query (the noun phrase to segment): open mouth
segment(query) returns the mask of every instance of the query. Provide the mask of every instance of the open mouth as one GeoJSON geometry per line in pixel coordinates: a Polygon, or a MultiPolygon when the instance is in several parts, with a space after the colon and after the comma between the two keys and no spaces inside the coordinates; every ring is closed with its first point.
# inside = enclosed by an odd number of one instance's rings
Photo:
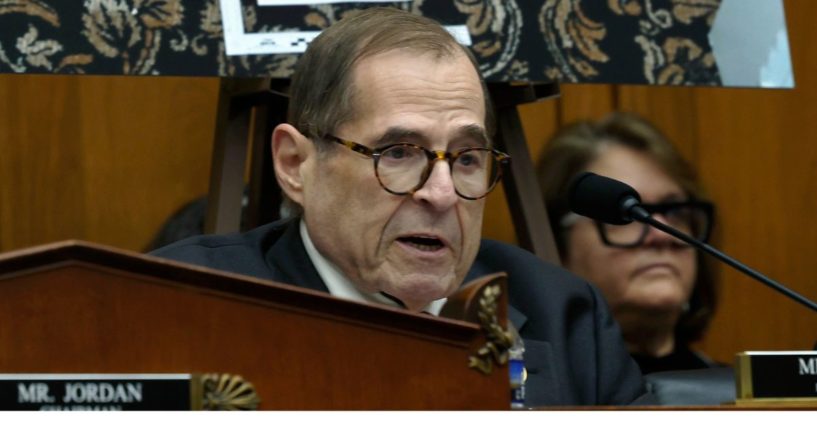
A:
{"type": "Polygon", "coordinates": [[[407,236],[398,238],[398,241],[404,244],[415,248],[419,250],[431,252],[439,250],[444,247],[444,243],[440,240],[434,237],[418,236],[407,236]]]}

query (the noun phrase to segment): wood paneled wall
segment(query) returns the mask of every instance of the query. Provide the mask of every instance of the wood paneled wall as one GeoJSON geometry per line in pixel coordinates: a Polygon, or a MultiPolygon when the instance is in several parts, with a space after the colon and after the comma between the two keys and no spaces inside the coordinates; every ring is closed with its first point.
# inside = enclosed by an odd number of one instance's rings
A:
{"type": "MultiPolygon", "coordinates": [[[[0,252],[68,238],[76,238],[140,251],[167,217],[186,202],[207,192],[218,87],[217,79],[0,75],[0,252]]],[[[719,232],[722,249],[817,301],[817,224],[812,219],[817,213],[817,58],[810,52],[817,33],[812,17],[817,16],[817,2],[806,0],[785,1],[797,86],[793,91],[767,90],[664,88],[603,85],[564,85],[562,98],[521,107],[525,133],[535,160],[549,137],[560,125],[582,118],[597,118],[616,108],[641,113],[662,128],[696,166],[719,209],[719,232]]],[[[742,350],[811,348],[817,340],[817,316],[726,267],[720,271],[721,306],[702,348],[720,361],[731,361],[734,353],[742,350]]],[[[486,236],[512,242],[516,241],[501,189],[489,198],[484,230],[486,236]]]]}
{"type": "Polygon", "coordinates": [[[218,86],[218,79],[133,77],[0,75],[0,252],[70,238],[81,239],[141,251],[172,211],[190,199],[207,192],[218,86]]]}

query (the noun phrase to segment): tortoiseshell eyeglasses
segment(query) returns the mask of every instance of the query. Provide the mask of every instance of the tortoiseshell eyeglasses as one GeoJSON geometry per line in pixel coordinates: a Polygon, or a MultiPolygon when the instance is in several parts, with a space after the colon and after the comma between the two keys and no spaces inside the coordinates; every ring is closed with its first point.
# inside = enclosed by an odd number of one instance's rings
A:
{"type": "Polygon", "coordinates": [[[424,186],[436,161],[443,160],[448,162],[455,191],[460,197],[470,200],[479,200],[492,191],[501,178],[503,166],[510,162],[510,156],[498,150],[478,147],[464,148],[452,153],[445,151],[433,151],[411,143],[398,143],[374,149],[355,142],[343,139],[327,134],[325,139],[339,144],[373,159],[375,174],[381,186],[387,191],[396,195],[412,194],[424,186]]]}

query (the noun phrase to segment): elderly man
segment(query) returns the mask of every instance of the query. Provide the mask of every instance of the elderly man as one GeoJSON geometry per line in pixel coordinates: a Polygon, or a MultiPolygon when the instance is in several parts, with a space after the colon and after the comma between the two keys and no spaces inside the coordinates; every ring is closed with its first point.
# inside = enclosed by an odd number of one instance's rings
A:
{"type": "Polygon", "coordinates": [[[160,256],[315,289],[353,300],[384,303],[437,314],[446,298],[469,279],[503,270],[509,274],[509,317],[525,342],[527,405],[570,404],[629,404],[642,393],[641,375],[623,347],[620,334],[598,292],[587,283],[515,247],[480,239],[485,197],[496,184],[507,155],[491,148],[492,116],[486,90],[473,57],[442,28],[431,20],[394,9],[370,9],[341,20],[315,39],[301,59],[292,83],[289,123],[277,126],[272,136],[275,175],[295,216],[240,235],[195,237],[154,252],[160,256]]]}

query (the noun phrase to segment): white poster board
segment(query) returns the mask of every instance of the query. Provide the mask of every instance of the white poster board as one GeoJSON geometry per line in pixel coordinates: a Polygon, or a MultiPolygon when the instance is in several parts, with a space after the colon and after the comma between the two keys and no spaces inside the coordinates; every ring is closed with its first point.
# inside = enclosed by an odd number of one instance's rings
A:
{"type": "MultiPolygon", "coordinates": [[[[245,32],[241,6],[241,0],[220,0],[220,5],[226,52],[230,56],[244,55],[289,54],[303,53],[308,45],[321,32],[317,31],[288,31],[261,33],[249,33],[245,32]]],[[[347,3],[351,0],[320,0],[316,1],[296,0],[257,0],[259,7],[306,5],[332,3],[347,3]]],[[[472,45],[470,35],[466,25],[445,26],[458,42],[466,46],[472,45]]],[[[394,1],[372,0],[356,0],[355,3],[394,3],[394,1]]]]}

